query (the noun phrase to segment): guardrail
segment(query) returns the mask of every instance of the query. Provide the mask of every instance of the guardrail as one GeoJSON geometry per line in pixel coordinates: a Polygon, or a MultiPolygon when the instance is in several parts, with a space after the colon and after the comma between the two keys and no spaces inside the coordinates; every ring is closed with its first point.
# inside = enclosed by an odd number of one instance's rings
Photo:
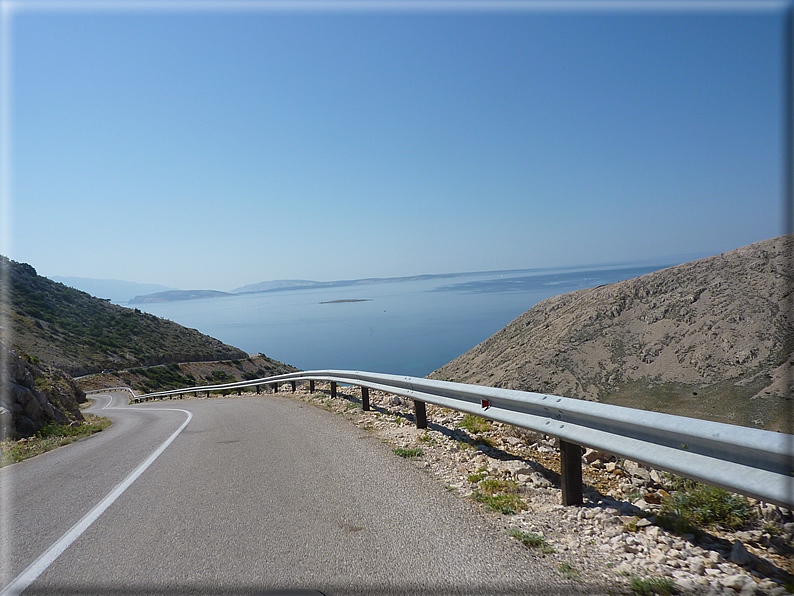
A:
{"type": "Polygon", "coordinates": [[[332,398],[336,395],[337,384],[361,386],[362,391],[362,407],[369,411],[369,389],[378,390],[413,399],[417,428],[427,428],[425,402],[555,436],[560,439],[562,501],[565,505],[582,504],[582,446],[603,451],[794,510],[794,435],[773,432],[544,394],[393,375],[352,371],[324,370],[294,373],[259,379],[146,394],[133,397],[135,403],[191,393],[224,391],[254,387],[258,394],[262,386],[271,386],[276,392],[280,383],[291,383],[294,392],[297,381],[308,381],[313,393],[315,381],[330,381],[332,398]]]}
{"type": "Polygon", "coordinates": [[[100,393],[105,393],[111,391],[122,391],[122,390],[130,392],[130,393],[134,399],[136,396],[134,392],[131,388],[127,387],[115,387],[113,388],[108,388],[93,390],[85,391],[85,395],[100,393]]]}

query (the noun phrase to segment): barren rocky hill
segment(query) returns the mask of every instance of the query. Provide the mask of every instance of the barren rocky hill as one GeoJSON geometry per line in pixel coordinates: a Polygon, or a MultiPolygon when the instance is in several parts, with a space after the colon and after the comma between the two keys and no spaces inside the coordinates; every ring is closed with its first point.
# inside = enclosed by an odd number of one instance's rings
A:
{"type": "Polygon", "coordinates": [[[794,393],[792,291],[794,284],[794,237],[785,235],[722,254],[658,271],[630,280],[561,295],[539,303],[490,338],[430,375],[434,378],[554,394],[743,425],[790,432],[790,414],[794,393]]]}

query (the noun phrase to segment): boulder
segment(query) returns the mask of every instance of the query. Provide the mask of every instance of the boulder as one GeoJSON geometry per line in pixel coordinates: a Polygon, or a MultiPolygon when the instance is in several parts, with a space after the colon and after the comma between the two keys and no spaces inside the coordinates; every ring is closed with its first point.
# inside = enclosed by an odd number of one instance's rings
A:
{"type": "Polygon", "coordinates": [[[730,556],[730,560],[737,565],[742,566],[749,564],[751,560],[751,556],[750,554],[744,545],[740,540],[736,540],[733,545],[730,556]]]}

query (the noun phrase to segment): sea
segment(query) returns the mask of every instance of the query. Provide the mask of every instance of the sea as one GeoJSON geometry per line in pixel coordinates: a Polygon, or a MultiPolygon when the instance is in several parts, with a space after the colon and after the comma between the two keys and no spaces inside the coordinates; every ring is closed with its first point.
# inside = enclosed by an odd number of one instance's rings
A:
{"type": "Polygon", "coordinates": [[[133,305],[139,309],[199,331],[252,354],[260,353],[303,370],[352,370],[424,377],[490,337],[540,301],[556,295],[637,277],[684,261],[642,263],[451,274],[317,288],[299,288],[180,301],[133,305]]]}

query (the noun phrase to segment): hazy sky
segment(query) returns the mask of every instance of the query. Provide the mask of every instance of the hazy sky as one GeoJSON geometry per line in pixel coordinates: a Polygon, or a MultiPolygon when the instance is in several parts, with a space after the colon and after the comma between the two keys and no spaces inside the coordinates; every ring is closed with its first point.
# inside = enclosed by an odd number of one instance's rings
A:
{"type": "Polygon", "coordinates": [[[46,275],[119,279],[184,288],[229,289],[264,280],[290,278],[325,280],[614,262],[692,253],[715,254],[783,233],[782,90],[782,3],[518,3],[491,11],[482,4],[285,3],[169,3],[166,11],[148,4],[39,2],[3,3],[4,166],[2,252],[46,275]]]}

